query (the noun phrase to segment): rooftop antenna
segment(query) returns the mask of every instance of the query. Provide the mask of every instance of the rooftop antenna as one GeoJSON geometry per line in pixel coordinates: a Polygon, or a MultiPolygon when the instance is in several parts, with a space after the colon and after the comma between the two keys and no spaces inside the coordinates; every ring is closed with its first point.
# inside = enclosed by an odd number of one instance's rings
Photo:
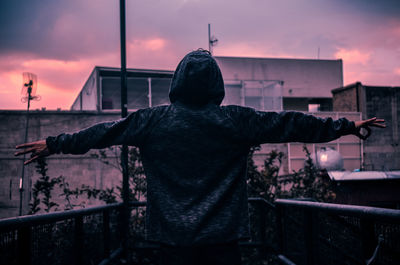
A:
{"type": "Polygon", "coordinates": [[[218,39],[215,38],[215,36],[211,36],[211,27],[209,23],[208,25],[208,37],[209,47],[209,51],[212,55],[212,47],[217,45],[218,39]]]}
{"type": "MultiPolygon", "coordinates": [[[[24,141],[25,144],[27,141],[28,135],[29,121],[29,117],[30,101],[33,100],[38,101],[42,98],[40,97],[42,96],[36,95],[37,85],[37,77],[34,73],[24,72],[23,75],[23,84],[21,92],[21,96],[22,94],[21,100],[23,103],[27,103],[26,122],[24,141]]],[[[24,153],[22,164],[22,172],[19,184],[20,197],[19,214],[21,217],[22,213],[22,205],[24,189],[24,170],[25,155],[24,153]]]]}

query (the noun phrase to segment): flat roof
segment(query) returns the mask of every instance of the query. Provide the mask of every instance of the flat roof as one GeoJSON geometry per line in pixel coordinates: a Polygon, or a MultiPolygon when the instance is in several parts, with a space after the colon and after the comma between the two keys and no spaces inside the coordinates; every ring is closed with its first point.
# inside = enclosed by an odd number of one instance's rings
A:
{"type": "Polygon", "coordinates": [[[343,181],[360,181],[381,180],[385,180],[400,179],[400,171],[353,171],[355,172],[347,171],[328,171],[328,174],[331,180],[340,182],[343,181]]]}

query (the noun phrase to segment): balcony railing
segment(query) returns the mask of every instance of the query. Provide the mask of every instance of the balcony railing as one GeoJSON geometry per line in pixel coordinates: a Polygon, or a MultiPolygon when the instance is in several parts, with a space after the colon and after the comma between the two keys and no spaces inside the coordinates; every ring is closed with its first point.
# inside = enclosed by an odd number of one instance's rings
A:
{"type": "MultiPolygon", "coordinates": [[[[251,241],[241,243],[243,264],[258,264],[262,261],[274,264],[399,264],[400,256],[400,211],[376,208],[287,200],[277,200],[275,205],[260,198],[250,198],[251,241]]],[[[9,265],[18,264],[118,264],[123,252],[121,218],[123,211],[123,203],[90,208],[0,220],[0,263],[9,265]]],[[[125,259],[136,264],[157,264],[157,246],[144,241],[144,220],[145,202],[130,202],[131,213],[129,237],[125,259]]]]}
{"type": "Polygon", "coordinates": [[[277,228],[281,257],[289,263],[313,265],[311,264],[374,264],[391,265],[400,264],[400,210],[395,210],[369,207],[290,200],[276,200],[277,228]]]}

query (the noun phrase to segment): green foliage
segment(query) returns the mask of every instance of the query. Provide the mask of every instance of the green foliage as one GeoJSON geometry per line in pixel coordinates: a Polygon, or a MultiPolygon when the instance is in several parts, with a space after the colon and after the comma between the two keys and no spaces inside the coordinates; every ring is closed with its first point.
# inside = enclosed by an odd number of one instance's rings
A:
{"type": "MultiPolygon", "coordinates": [[[[138,148],[134,147],[130,147],[128,153],[128,165],[129,187],[129,197],[130,201],[141,201],[146,199],[147,191],[146,179],[140,155],[138,148]]],[[[107,190],[98,190],[91,188],[88,186],[82,187],[88,195],[92,196],[96,198],[98,192],[99,193],[105,195],[98,198],[108,203],[107,199],[111,198],[113,202],[121,201],[122,197],[122,180],[120,185],[116,186],[116,190],[119,192],[114,192],[114,188],[107,190]]],[[[108,157],[105,150],[99,150],[97,154],[92,154],[91,156],[98,159],[101,162],[106,165],[108,165],[117,169],[122,173],[121,161],[119,159],[120,156],[118,150],[115,148],[110,148],[108,150],[114,152],[116,158],[114,162],[108,157]]]]}
{"type": "Polygon", "coordinates": [[[32,190],[32,200],[29,204],[30,209],[29,214],[35,214],[42,209],[40,206],[42,203],[44,206],[44,212],[50,212],[52,208],[59,205],[51,200],[52,196],[52,191],[56,184],[60,183],[60,178],[50,178],[47,174],[47,164],[44,158],[42,158],[37,160],[36,170],[41,176],[35,183],[32,190]]]}
{"type": "MultiPolygon", "coordinates": [[[[106,204],[115,203],[122,200],[122,182],[116,187],[102,189],[98,189],[89,185],[82,184],[80,188],[71,189],[66,177],[62,176],[51,178],[47,175],[47,164],[44,158],[38,160],[36,167],[36,171],[42,176],[33,184],[32,195],[32,199],[30,203],[30,214],[38,213],[42,209],[47,212],[53,210],[57,210],[58,204],[51,200],[54,189],[57,184],[62,192],[58,196],[64,198],[63,210],[71,210],[77,207],[84,208],[88,199],[97,199],[106,203],[106,204]]],[[[140,201],[146,199],[147,191],[146,181],[142,164],[139,152],[137,148],[130,148],[128,154],[129,189],[130,201],[140,201]]],[[[119,150],[116,148],[108,148],[115,153],[115,162],[107,156],[106,150],[99,150],[97,154],[90,155],[104,164],[116,168],[122,173],[119,157],[119,150]]],[[[144,219],[144,210],[137,210],[135,214],[144,219]]]]}
{"type": "Polygon", "coordinates": [[[309,150],[304,145],[303,150],[306,155],[304,167],[298,171],[293,172],[293,174],[285,176],[278,176],[284,154],[275,150],[270,152],[265,160],[261,170],[258,169],[253,160],[254,152],[259,150],[259,146],[252,149],[248,159],[248,181],[247,179],[249,197],[261,197],[271,202],[278,198],[301,198],[327,202],[331,202],[335,197],[335,195],[331,188],[329,180],[324,177],[326,175],[324,171],[319,170],[314,164],[309,150]]]}
{"type": "Polygon", "coordinates": [[[264,161],[263,169],[260,171],[255,164],[253,158],[254,152],[260,150],[259,146],[251,149],[250,154],[248,158],[247,181],[248,187],[248,195],[251,197],[261,197],[271,202],[273,202],[275,198],[281,194],[282,188],[278,181],[278,176],[284,154],[275,150],[271,151],[267,156],[267,157],[264,161]]]}
{"type": "Polygon", "coordinates": [[[118,194],[114,191],[114,188],[98,189],[83,184],[79,190],[78,188],[79,195],[86,194],[87,199],[92,199],[90,198],[98,199],[106,203],[107,204],[116,203],[118,194]]]}
{"type": "Polygon", "coordinates": [[[64,210],[71,210],[78,206],[82,208],[84,208],[85,204],[85,202],[83,201],[77,204],[73,203],[73,201],[78,199],[81,192],[78,188],[71,190],[69,186],[69,183],[66,181],[64,176],[60,176],[59,179],[60,179],[59,186],[62,190],[62,192],[59,196],[64,198],[65,202],[64,206],[64,210]]]}

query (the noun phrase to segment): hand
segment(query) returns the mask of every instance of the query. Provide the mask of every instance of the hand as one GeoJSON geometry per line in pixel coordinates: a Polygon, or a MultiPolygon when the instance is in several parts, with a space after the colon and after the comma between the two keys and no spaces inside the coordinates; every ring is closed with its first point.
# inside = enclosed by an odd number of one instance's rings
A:
{"type": "Polygon", "coordinates": [[[383,119],[378,119],[375,117],[367,120],[355,121],[355,126],[357,130],[358,131],[354,134],[360,138],[360,139],[365,140],[371,135],[371,127],[386,128],[385,120],[383,119]],[[367,130],[367,134],[363,135],[362,133],[361,135],[361,129],[363,128],[367,130]]]}
{"type": "Polygon", "coordinates": [[[50,152],[48,148],[45,140],[39,140],[41,141],[32,142],[19,145],[16,146],[16,149],[20,149],[24,148],[24,150],[15,153],[14,155],[17,156],[24,154],[31,153],[31,158],[23,163],[26,165],[36,160],[41,157],[45,157],[50,155],[50,152]]]}

